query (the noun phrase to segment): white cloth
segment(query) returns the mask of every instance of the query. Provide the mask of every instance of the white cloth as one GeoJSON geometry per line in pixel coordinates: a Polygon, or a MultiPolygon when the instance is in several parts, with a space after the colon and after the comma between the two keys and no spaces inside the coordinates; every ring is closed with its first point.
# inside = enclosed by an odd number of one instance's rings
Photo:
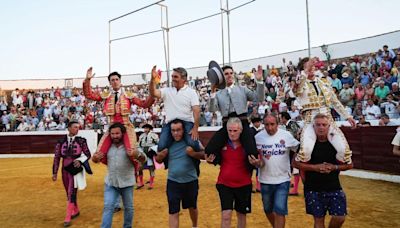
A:
{"type": "Polygon", "coordinates": [[[280,129],[273,135],[269,135],[265,129],[258,133],[255,137],[258,151],[259,150],[265,165],[260,168],[259,177],[259,181],[264,184],[279,184],[290,180],[291,175],[289,154],[290,150],[294,150],[299,145],[299,141],[298,141],[287,131],[280,129]]]}
{"type": "Polygon", "coordinates": [[[396,146],[400,146],[400,132],[397,132],[391,143],[392,145],[396,146]]]}
{"type": "MultiPolygon", "coordinates": [[[[86,185],[85,170],[84,168],[83,170],[75,175],[74,176],[74,188],[77,188],[78,190],[82,190],[86,188],[87,184],[86,185]]],[[[84,163],[88,158],[83,152],[80,157],[76,159],[82,163],[84,163]]],[[[82,167],[82,164],[81,165],[82,167]]]]}
{"type": "Polygon", "coordinates": [[[294,110],[296,111],[288,111],[289,114],[292,120],[294,120],[300,115],[299,110],[294,110]]]}
{"type": "Polygon", "coordinates": [[[191,89],[186,85],[178,91],[175,87],[169,87],[161,89],[161,96],[163,100],[166,113],[166,121],[169,122],[177,118],[186,121],[190,122],[194,122],[193,112],[192,107],[200,105],[199,98],[195,90],[191,89]]]}
{"type": "MultiPolygon", "coordinates": [[[[351,153],[348,153],[348,144],[343,134],[339,128],[335,125],[331,124],[329,129],[328,136],[328,140],[337,151],[336,159],[341,162],[351,164],[351,153]]],[[[303,133],[302,139],[304,154],[301,155],[305,157],[302,157],[297,154],[296,161],[307,162],[311,159],[312,152],[314,148],[317,137],[312,123],[306,123],[303,129],[303,133]]]]}

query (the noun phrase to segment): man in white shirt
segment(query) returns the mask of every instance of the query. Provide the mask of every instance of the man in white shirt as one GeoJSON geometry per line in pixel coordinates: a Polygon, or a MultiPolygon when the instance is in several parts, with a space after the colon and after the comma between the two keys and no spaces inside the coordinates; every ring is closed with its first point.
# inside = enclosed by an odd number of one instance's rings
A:
{"type": "Polygon", "coordinates": [[[263,101],[262,104],[261,102],[258,108],[258,114],[259,114],[262,119],[266,113],[267,112],[268,112],[269,107],[266,102],[267,101],[263,101]]]}
{"type": "Polygon", "coordinates": [[[49,123],[46,125],[48,126],[48,130],[57,130],[57,123],[51,118],[49,123]]]}
{"type": "Polygon", "coordinates": [[[261,191],[264,210],[269,221],[273,227],[284,227],[285,223],[285,217],[288,213],[287,204],[288,196],[290,185],[290,159],[289,154],[290,150],[296,151],[299,142],[287,131],[278,128],[278,118],[273,115],[267,115],[264,119],[265,130],[262,131],[255,136],[257,147],[261,155],[261,159],[257,159],[253,156],[249,156],[249,162],[253,165],[260,167],[259,180],[261,184],[261,191]]]}
{"type": "Polygon", "coordinates": [[[49,118],[52,117],[53,111],[52,113],[52,109],[49,108],[51,107],[47,104],[44,110],[43,115],[45,118],[49,118]]]}
{"type": "Polygon", "coordinates": [[[298,118],[300,114],[299,110],[296,108],[298,107],[294,105],[294,104],[292,104],[290,112],[289,110],[288,112],[292,120],[296,121],[298,118]]]}
{"type": "Polygon", "coordinates": [[[389,116],[390,119],[395,119],[399,118],[399,113],[397,109],[397,107],[399,103],[393,100],[393,96],[394,95],[390,94],[388,95],[387,96],[387,101],[382,103],[381,103],[380,107],[385,109],[385,113],[389,116]]]}
{"type": "Polygon", "coordinates": [[[56,128],[56,130],[65,130],[66,128],[66,123],[65,125],[64,121],[60,121],[56,128]]]}
{"type": "Polygon", "coordinates": [[[172,80],[173,87],[169,87],[158,89],[156,87],[157,81],[159,77],[158,73],[156,71],[156,66],[154,66],[152,70],[152,78],[150,82],[150,93],[152,97],[160,99],[161,98],[163,99],[166,116],[166,121],[167,123],[162,129],[158,146],[158,152],[159,152],[167,148],[172,144],[173,140],[171,133],[171,129],[170,122],[175,119],[183,120],[185,126],[184,139],[188,146],[188,151],[191,148],[196,151],[200,151],[198,140],[198,131],[200,115],[200,109],[199,98],[196,91],[186,85],[187,79],[187,72],[184,68],[180,67],[173,69],[172,80]]]}
{"type": "Polygon", "coordinates": [[[386,114],[381,114],[379,122],[379,126],[398,126],[399,124],[394,121],[391,121],[388,115],[386,114]]]}
{"type": "Polygon", "coordinates": [[[370,98],[367,102],[367,106],[365,110],[363,112],[364,115],[366,115],[366,120],[378,120],[381,114],[380,108],[374,104],[373,100],[371,99],[370,98]]]}
{"type": "Polygon", "coordinates": [[[18,125],[17,130],[18,131],[29,131],[29,126],[27,122],[22,118],[21,121],[22,122],[18,125]]]}

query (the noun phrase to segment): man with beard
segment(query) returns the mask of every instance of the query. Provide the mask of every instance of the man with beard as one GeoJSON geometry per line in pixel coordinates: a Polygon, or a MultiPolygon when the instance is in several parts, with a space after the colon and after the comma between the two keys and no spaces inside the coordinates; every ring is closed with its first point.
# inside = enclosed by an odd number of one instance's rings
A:
{"type": "MultiPolygon", "coordinates": [[[[118,196],[122,197],[124,209],[124,227],[132,227],[133,213],[133,187],[136,183],[135,178],[135,168],[131,158],[138,155],[132,150],[127,150],[124,145],[123,137],[127,130],[123,124],[116,122],[109,127],[109,133],[112,143],[106,154],[98,150],[93,156],[93,161],[97,163],[105,159],[108,168],[108,172],[105,179],[104,196],[104,205],[101,228],[111,228],[114,209],[118,196]]],[[[146,156],[143,154],[138,154],[141,156],[146,156]]]]}

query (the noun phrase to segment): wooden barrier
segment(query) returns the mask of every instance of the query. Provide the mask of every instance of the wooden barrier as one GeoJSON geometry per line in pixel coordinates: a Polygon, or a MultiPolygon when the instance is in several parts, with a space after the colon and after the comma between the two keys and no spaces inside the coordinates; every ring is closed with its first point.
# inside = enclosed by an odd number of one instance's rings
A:
{"type": "MultiPolygon", "coordinates": [[[[346,127],[341,127],[350,145],[350,147],[353,152],[353,160],[355,168],[367,170],[381,171],[400,174],[400,166],[399,157],[393,155],[391,142],[396,132],[396,127],[368,127],[353,129],[346,127]]],[[[63,135],[56,135],[49,133],[49,135],[36,135],[32,134],[19,136],[20,135],[0,135],[0,154],[49,154],[54,153],[54,148],[57,141],[63,137],[63,135]]],[[[208,128],[204,128],[199,132],[201,141],[205,146],[215,132],[215,128],[210,128],[211,130],[207,130],[208,128]]]]}

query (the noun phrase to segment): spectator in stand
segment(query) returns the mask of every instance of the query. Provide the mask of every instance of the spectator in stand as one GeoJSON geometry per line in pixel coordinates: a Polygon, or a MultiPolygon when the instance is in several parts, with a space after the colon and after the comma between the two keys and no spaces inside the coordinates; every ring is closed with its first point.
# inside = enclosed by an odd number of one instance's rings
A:
{"type": "Polygon", "coordinates": [[[393,50],[388,48],[388,45],[384,45],[383,48],[383,54],[388,57],[389,60],[393,62],[396,58],[396,55],[393,50]]]}
{"type": "Polygon", "coordinates": [[[366,120],[364,115],[361,115],[359,118],[359,122],[357,123],[357,127],[367,127],[371,126],[371,123],[367,121],[366,120]]]}
{"type": "Polygon", "coordinates": [[[2,100],[0,102],[0,111],[2,112],[7,110],[7,106],[8,106],[7,102],[6,102],[2,100]]]}
{"type": "Polygon", "coordinates": [[[372,74],[370,73],[368,68],[367,67],[363,67],[365,68],[362,68],[362,71],[360,75],[360,83],[364,86],[365,86],[370,83],[373,79],[372,74]]]}
{"type": "Polygon", "coordinates": [[[264,126],[261,121],[261,118],[257,117],[254,117],[251,119],[250,130],[254,136],[259,132],[264,129],[264,126]]]}
{"type": "Polygon", "coordinates": [[[366,91],[366,94],[364,100],[373,99],[373,100],[375,99],[374,90],[374,89],[371,84],[367,84],[366,89],[365,87],[366,91]]]}
{"type": "Polygon", "coordinates": [[[21,131],[21,132],[25,131],[29,131],[29,126],[24,119],[21,119],[21,121],[16,130],[17,131],[21,131]]]}
{"type": "Polygon", "coordinates": [[[263,101],[259,104],[258,109],[258,113],[261,119],[263,119],[264,115],[269,112],[270,107],[268,106],[266,101],[263,101]]]}
{"type": "Polygon", "coordinates": [[[44,111],[43,109],[43,114],[44,118],[48,118],[52,117],[53,112],[52,111],[50,108],[51,107],[47,104],[45,107],[44,111]]]}
{"type": "Polygon", "coordinates": [[[372,99],[369,99],[367,102],[367,106],[364,111],[363,113],[366,117],[366,120],[378,120],[381,114],[381,112],[380,108],[376,105],[372,99]]]}
{"type": "Polygon", "coordinates": [[[342,82],[342,85],[347,84],[349,84],[350,87],[353,87],[354,81],[352,76],[351,78],[351,69],[347,67],[346,66],[343,70],[341,82],[342,82]]]}
{"type": "Polygon", "coordinates": [[[2,132],[3,131],[9,131],[10,129],[10,118],[6,111],[3,111],[3,113],[1,117],[1,122],[3,126],[2,132]]]}
{"type": "Polygon", "coordinates": [[[342,84],[341,79],[340,81],[337,77],[337,74],[333,73],[335,74],[332,74],[332,76],[330,80],[331,80],[331,84],[333,88],[334,86],[339,92],[342,88],[342,84]]]}
{"type": "Polygon", "coordinates": [[[17,124],[17,118],[18,114],[16,108],[14,107],[13,106],[10,110],[9,117],[10,123],[10,127],[11,131],[15,131],[18,125],[17,124]]]}
{"type": "Polygon", "coordinates": [[[353,107],[354,103],[354,100],[355,94],[352,88],[351,89],[348,83],[345,83],[343,88],[340,92],[339,95],[339,99],[344,106],[353,107]]]}
{"type": "Polygon", "coordinates": [[[375,94],[374,92],[375,96],[380,100],[378,101],[382,101],[382,99],[387,98],[385,97],[389,94],[390,90],[388,86],[386,86],[384,81],[380,81],[379,83],[379,87],[375,88],[375,94]]]}
{"type": "Polygon", "coordinates": [[[399,124],[394,122],[390,120],[389,116],[386,114],[381,114],[381,116],[379,122],[379,126],[398,126],[399,124]]]}
{"type": "Polygon", "coordinates": [[[289,111],[288,112],[292,120],[296,121],[297,120],[300,118],[300,113],[296,105],[293,104],[291,107],[291,110],[289,111]]]}
{"type": "Polygon", "coordinates": [[[396,101],[399,101],[400,99],[400,92],[399,87],[397,83],[393,83],[392,85],[392,89],[391,94],[393,95],[393,99],[396,101]]]}
{"type": "Polygon", "coordinates": [[[14,97],[13,101],[13,105],[17,107],[19,107],[23,106],[23,99],[21,95],[19,94],[18,94],[14,97]]]}
{"type": "Polygon", "coordinates": [[[52,130],[57,130],[57,126],[58,126],[56,122],[55,122],[53,118],[50,118],[48,122],[47,123],[47,127],[48,129],[46,130],[54,131],[52,130]]]}
{"type": "Polygon", "coordinates": [[[352,115],[356,118],[354,119],[359,119],[361,115],[362,117],[363,113],[363,106],[361,102],[357,102],[353,111],[353,114],[352,115]]]}
{"type": "Polygon", "coordinates": [[[356,87],[354,91],[356,102],[361,102],[363,101],[366,94],[366,91],[363,85],[361,84],[363,83],[358,83],[357,82],[356,87]]]}
{"type": "Polygon", "coordinates": [[[384,109],[385,114],[387,114],[390,118],[391,119],[395,119],[399,118],[399,114],[398,107],[399,103],[393,100],[393,96],[392,94],[388,94],[387,97],[386,102],[381,103],[380,107],[384,109]]]}
{"type": "Polygon", "coordinates": [[[56,128],[55,130],[65,130],[66,129],[66,125],[64,121],[60,120],[62,121],[59,121],[59,123],[56,128]]]}
{"type": "Polygon", "coordinates": [[[206,108],[204,114],[205,121],[207,126],[211,126],[212,121],[213,113],[208,110],[208,108],[206,108]]]}
{"type": "Polygon", "coordinates": [[[397,77],[391,75],[389,71],[385,71],[383,76],[382,79],[385,83],[386,84],[384,85],[389,87],[389,90],[392,90],[392,85],[393,83],[397,83],[397,77]]]}
{"type": "Polygon", "coordinates": [[[395,61],[390,73],[397,78],[397,82],[400,82],[400,59],[398,59],[395,61]]]}
{"type": "Polygon", "coordinates": [[[44,117],[38,124],[37,129],[39,131],[45,131],[47,130],[46,125],[46,121],[44,117]]]}
{"type": "Polygon", "coordinates": [[[268,96],[273,100],[275,100],[277,96],[277,92],[276,94],[274,87],[272,87],[266,90],[268,91],[266,94],[267,98],[268,96]]]}

